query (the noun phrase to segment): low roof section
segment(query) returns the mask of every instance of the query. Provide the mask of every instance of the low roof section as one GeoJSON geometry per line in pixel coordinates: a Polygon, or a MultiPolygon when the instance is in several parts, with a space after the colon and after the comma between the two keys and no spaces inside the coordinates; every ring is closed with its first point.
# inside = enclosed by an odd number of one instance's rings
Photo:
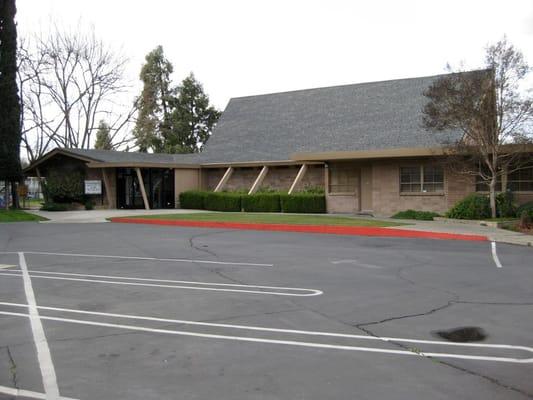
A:
{"type": "Polygon", "coordinates": [[[199,168],[197,160],[199,154],[171,154],[131,152],[124,152],[108,150],[84,149],[56,148],[51,151],[33,163],[23,171],[27,174],[35,173],[38,167],[57,155],[62,155],[85,161],[90,168],[128,167],[157,168],[199,168]]]}

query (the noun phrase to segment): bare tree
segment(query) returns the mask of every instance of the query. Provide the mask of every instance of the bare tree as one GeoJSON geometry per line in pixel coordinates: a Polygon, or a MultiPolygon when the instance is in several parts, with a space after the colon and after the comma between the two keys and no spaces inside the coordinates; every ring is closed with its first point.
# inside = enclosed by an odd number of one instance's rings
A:
{"type": "Polygon", "coordinates": [[[23,142],[29,161],[37,159],[52,147],[88,148],[92,145],[99,121],[105,119],[113,121],[110,127],[114,147],[118,147],[131,141],[126,132],[129,124],[135,112],[135,108],[125,110],[117,101],[127,93],[128,86],[124,78],[124,68],[128,60],[115,52],[98,39],[92,30],[87,33],[74,33],[60,30],[56,27],[52,33],[45,37],[36,36],[29,40],[22,42],[19,51],[19,83],[22,96],[23,142]]]}
{"type": "Polygon", "coordinates": [[[425,92],[428,102],[424,109],[424,125],[431,130],[460,130],[463,140],[447,145],[447,165],[458,172],[475,176],[488,183],[490,202],[492,217],[496,217],[496,194],[498,181],[506,182],[507,174],[524,167],[524,163],[531,163],[531,156],[527,157],[528,145],[532,143],[533,99],[520,86],[530,70],[521,53],[504,39],[486,49],[486,69],[477,71],[460,71],[444,76],[433,83],[425,92]]]}

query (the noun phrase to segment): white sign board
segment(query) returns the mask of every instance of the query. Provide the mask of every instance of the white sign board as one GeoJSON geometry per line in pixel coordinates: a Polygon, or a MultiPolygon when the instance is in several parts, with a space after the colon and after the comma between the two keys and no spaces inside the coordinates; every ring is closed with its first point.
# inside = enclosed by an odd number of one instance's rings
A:
{"type": "Polygon", "coordinates": [[[85,188],[84,193],[90,195],[97,195],[102,194],[102,184],[101,180],[85,180],[85,188]]]}

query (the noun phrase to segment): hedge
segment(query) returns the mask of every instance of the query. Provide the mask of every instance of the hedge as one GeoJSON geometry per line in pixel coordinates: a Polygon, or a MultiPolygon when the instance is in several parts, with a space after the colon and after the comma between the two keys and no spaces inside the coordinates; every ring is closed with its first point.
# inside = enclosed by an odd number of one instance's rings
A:
{"type": "Polygon", "coordinates": [[[281,208],[280,195],[275,193],[256,193],[258,194],[246,195],[241,197],[243,211],[248,212],[280,212],[281,208]]]}
{"type": "Polygon", "coordinates": [[[280,194],[281,208],[282,212],[289,213],[326,213],[326,203],[324,195],[316,194],[301,194],[297,193],[292,195],[284,194],[280,194]]]}
{"type": "Polygon", "coordinates": [[[401,211],[392,216],[392,218],[403,219],[426,220],[430,221],[434,219],[434,217],[439,217],[440,215],[438,213],[426,211],[418,211],[410,209],[403,211],[401,211]]]}
{"type": "Polygon", "coordinates": [[[179,194],[179,199],[180,207],[184,209],[205,209],[205,199],[207,195],[207,192],[200,191],[196,191],[192,190],[193,191],[186,191],[179,194]]]}
{"type": "Polygon", "coordinates": [[[179,194],[180,206],[184,209],[202,209],[214,211],[241,212],[239,211],[252,212],[275,212],[298,213],[326,213],[326,203],[324,194],[302,193],[298,193],[290,195],[283,193],[258,193],[251,195],[235,192],[222,192],[186,191],[179,194]]]}
{"type": "Polygon", "coordinates": [[[241,200],[241,195],[228,192],[217,193],[213,192],[208,192],[205,197],[204,201],[206,210],[216,211],[233,212],[238,212],[242,211],[241,200]]]}

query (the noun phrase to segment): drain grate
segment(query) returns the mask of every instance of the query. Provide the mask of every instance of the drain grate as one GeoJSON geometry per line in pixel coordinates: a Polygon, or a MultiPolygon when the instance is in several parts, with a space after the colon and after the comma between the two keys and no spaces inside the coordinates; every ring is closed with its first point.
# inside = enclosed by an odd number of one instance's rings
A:
{"type": "Polygon", "coordinates": [[[437,331],[433,332],[434,335],[452,342],[477,342],[485,340],[488,336],[482,328],[478,327],[460,327],[447,330],[437,331]]]}

